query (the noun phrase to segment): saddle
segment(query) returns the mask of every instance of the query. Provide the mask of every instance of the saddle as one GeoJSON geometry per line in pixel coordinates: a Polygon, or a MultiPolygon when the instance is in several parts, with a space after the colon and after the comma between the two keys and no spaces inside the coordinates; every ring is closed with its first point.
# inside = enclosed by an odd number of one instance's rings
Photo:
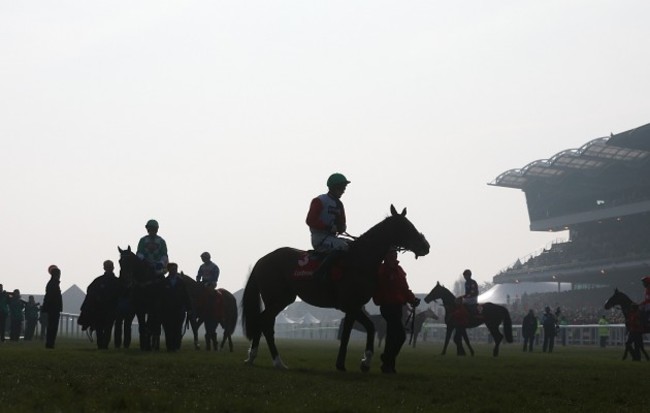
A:
{"type": "MultiPolygon", "coordinates": [[[[330,253],[312,250],[308,251],[302,252],[297,261],[291,276],[293,279],[302,280],[310,280],[314,278],[314,273],[318,270],[325,259],[330,253]]],[[[333,262],[328,271],[328,279],[336,281],[341,279],[342,275],[342,270],[338,262],[333,262]]]]}

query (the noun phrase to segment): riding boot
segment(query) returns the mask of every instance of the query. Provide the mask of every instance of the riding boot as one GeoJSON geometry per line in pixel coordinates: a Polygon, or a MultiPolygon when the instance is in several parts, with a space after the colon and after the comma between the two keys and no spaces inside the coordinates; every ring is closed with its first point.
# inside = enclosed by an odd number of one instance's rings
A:
{"type": "Polygon", "coordinates": [[[315,270],[313,274],[313,278],[319,281],[328,281],[331,279],[329,276],[330,271],[334,263],[343,255],[344,251],[340,250],[334,250],[329,252],[322,261],[319,267],[315,270]]]}

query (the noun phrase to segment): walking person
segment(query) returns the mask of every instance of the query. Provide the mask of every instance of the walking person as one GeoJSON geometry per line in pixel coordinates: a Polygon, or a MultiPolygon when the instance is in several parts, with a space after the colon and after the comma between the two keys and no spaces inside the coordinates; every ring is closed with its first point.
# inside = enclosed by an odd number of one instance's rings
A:
{"type": "Polygon", "coordinates": [[[380,307],[380,312],[386,321],[386,335],[384,351],[381,355],[381,372],[391,374],[396,373],[396,359],[406,339],[406,334],[403,322],[403,308],[406,303],[411,304],[414,308],[419,305],[420,301],[409,288],[406,278],[406,273],[399,264],[396,250],[390,249],[379,269],[377,289],[373,298],[374,303],[380,307]]]}
{"type": "Polygon", "coordinates": [[[523,346],[523,351],[526,352],[526,351],[531,352],[533,351],[533,343],[535,339],[535,334],[537,330],[538,326],[538,321],[532,309],[530,309],[527,315],[523,318],[522,327],[522,335],[524,339],[523,346]]]}
{"type": "Polygon", "coordinates": [[[61,291],[60,286],[60,282],[61,270],[55,265],[51,265],[47,270],[51,277],[46,286],[46,291],[43,302],[42,308],[45,313],[47,313],[47,323],[45,347],[49,349],[54,349],[59,326],[60,316],[63,308],[61,291]]]}

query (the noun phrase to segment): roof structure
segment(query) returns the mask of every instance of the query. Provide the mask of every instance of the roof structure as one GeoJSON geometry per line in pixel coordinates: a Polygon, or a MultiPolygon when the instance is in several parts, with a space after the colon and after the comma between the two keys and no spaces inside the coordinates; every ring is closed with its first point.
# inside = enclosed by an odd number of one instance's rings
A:
{"type": "Polygon", "coordinates": [[[534,161],[521,168],[508,170],[499,175],[490,185],[524,190],[534,182],[556,180],[560,179],[567,175],[580,171],[598,171],[616,163],[627,163],[640,162],[650,158],[650,123],[638,128],[615,135],[593,139],[579,148],[561,151],[549,159],[543,159],[534,161]]]}

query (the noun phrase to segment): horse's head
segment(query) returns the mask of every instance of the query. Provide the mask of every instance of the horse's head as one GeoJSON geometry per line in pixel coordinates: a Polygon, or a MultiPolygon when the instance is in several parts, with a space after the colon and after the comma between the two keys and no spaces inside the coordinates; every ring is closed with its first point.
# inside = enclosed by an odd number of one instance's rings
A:
{"type": "Polygon", "coordinates": [[[393,205],[390,206],[391,216],[384,221],[390,225],[393,244],[395,246],[402,249],[408,250],[414,253],[416,259],[420,256],[424,256],[428,254],[430,250],[430,245],[422,233],[418,231],[415,227],[406,217],[406,209],[405,207],[401,213],[398,213],[393,205]]]}
{"type": "Polygon", "coordinates": [[[608,310],[616,306],[620,306],[622,307],[627,305],[632,301],[625,294],[621,292],[616,288],[613,294],[606,302],[604,306],[605,309],[608,310]]]}
{"type": "Polygon", "coordinates": [[[437,281],[436,285],[424,299],[426,303],[440,299],[443,301],[443,304],[453,303],[454,297],[452,293],[438,282],[437,281]]]}
{"type": "Polygon", "coordinates": [[[145,281],[148,279],[152,278],[153,270],[131,250],[129,245],[125,251],[118,246],[118,250],[120,254],[119,262],[120,268],[120,273],[119,277],[130,284],[136,281],[145,281]]]}

